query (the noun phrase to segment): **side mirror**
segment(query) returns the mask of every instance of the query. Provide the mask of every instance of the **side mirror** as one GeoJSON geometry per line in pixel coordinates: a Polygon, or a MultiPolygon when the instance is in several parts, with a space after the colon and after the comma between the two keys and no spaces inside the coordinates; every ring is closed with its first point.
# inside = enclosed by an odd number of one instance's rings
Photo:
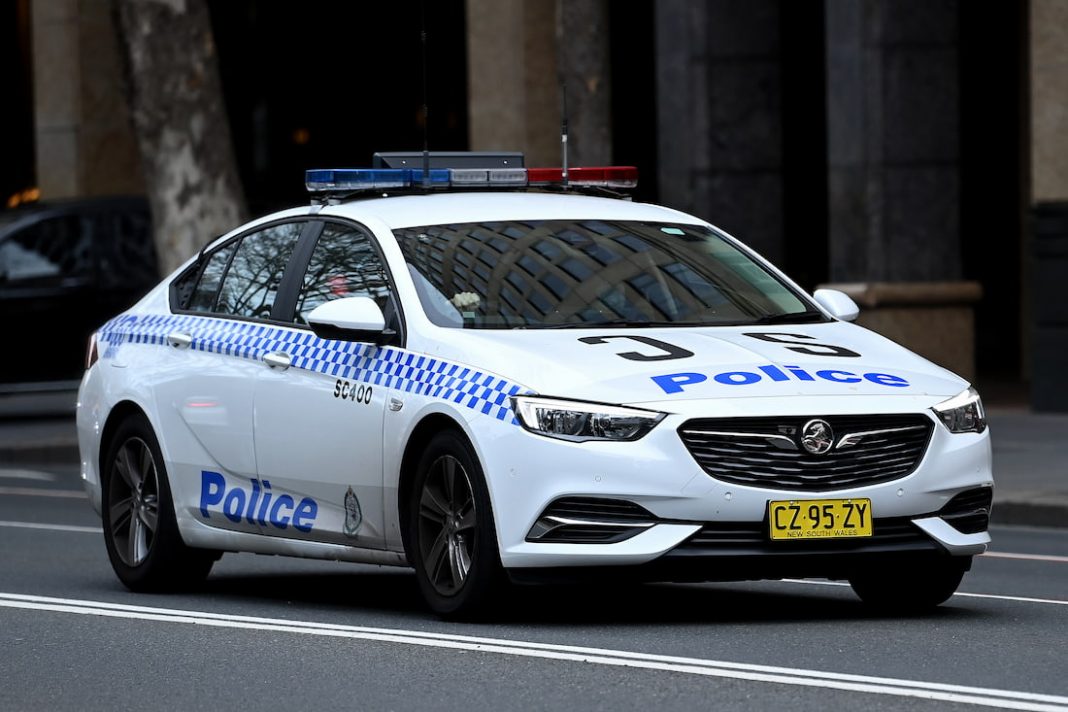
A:
{"type": "Polygon", "coordinates": [[[382,312],[373,299],[363,296],[356,296],[337,299],[323,303],[311,311],[306,318],[314,333],[321,338],[325,339],[383,344],[396,334],[393,330],[385,328],[385,320],[382,312]]]}
{"type": "Polygon", "coordinates": [[[819,289],[814,292],[813,296],[816,302],[825,309],[833,316],[844,321],[854,321],[859,313],[859,307],[848,295],[841,291],[829,289],[819,289]]]}

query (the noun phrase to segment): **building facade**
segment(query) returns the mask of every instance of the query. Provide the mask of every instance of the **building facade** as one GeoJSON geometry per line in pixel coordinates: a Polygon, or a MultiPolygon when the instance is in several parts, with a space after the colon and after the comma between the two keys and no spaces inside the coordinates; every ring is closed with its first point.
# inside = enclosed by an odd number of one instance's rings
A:
{"type": "MultiPolygon", "coordinates": [[[[1032,401],[1038,408],[1068,409],[1068,323],[1055,288],[1067,280],[1068,126],[1068,4],[1057,0],[966,2],[958,0],[664,0],[455,0],[432,4],[422,21],[416,5],[304,3],[299,11],[255,0],[209,3],[237,160],[253,214],[302,200],[300,176],[305,167],[366,163],[374,150],[421,149],[425,133],[433,150],[522,150],[530,165],[557,165],[561,159],[561,125],[567,120],[570,164],[634,163],[643,174],[637,196],[701,215],[754,247],[809,288],[835,284],[862,304],[862,321],[1005,396],[1032,401]],[[1034,399],[1018,388],[1030,382],[1034,399]]],[[[35,149],[13,162],[3,177],[9,192],[28,174],[44,197],[138,191],[136,148],[123,102],[122,48],[108,0],[17,0],[0,26],[20,55],[33,98],[7,132],[35,149]]]]}

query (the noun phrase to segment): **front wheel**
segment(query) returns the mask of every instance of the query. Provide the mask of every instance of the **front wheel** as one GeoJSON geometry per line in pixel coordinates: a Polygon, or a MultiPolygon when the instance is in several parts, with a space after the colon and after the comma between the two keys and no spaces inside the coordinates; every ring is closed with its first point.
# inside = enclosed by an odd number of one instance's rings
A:
{"type": "Polygon", "coordinates": [[[877,609],[889,612],[920,612],[934,608],[948,600],[954,593],[962,581],[964,573],[970,568],[971,557],[965,557],[912,562],[867,570],[851,576],[849,582],[854,591],[864,603],[877,609]]]}
{"type": "Polygon", "coordinates": [[[450,617],[474,617],[488,613],[506,584],[499,557],[492,510],[482,470],[467,440],[456,432],[444,431],[432,439],[420,458],[409,504],[409,558],[414,566],[422,595],[432,609],[440,615],[450,617]]]}
{"type": "Polygon", "coordinates": [[[157,591],[177,588],[204,580],[218,556],[210,551],[187,547],[182,540],[177,525],[170,489],[159,446],[150,424],[142,415],[127,418],[119,427],[109,446],[104,464],[102,482],[103,527],[107,552],[114,571],[125,586],[134,591],[157,591]]]}

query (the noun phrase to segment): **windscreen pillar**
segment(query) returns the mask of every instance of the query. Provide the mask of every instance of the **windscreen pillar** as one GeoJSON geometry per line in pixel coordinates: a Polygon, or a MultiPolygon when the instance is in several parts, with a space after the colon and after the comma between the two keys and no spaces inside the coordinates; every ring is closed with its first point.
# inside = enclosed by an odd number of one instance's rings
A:
{"type": "Polygon", "coordinates": [[[780,3],[776,0],[726,1],[659,0],[655,5],[657,116],[660,203],[695,214],[734,234],[774,263],[781,264],[784,256],[782,84],[780,50],[780,3]]]}
{"type": "Polygon", "coordinates": [[[42,199],[121,194],[139,194],[144,192],[140,159],[126,104],[118,41],[109,2],[77,2],[73,0],[31,0],[36,171],[42,199]]]}
{"type": "Polygon", "coordinates": [[[830,288],[848,284],[847,292],[862,295],[860,320],[930,359],[968,378],[974,376],[973,302],[980,296],[974,285],[961,284],[959,144],[958,7],[952,0],[930,0],[919,2],[825,0],[828,169],[830,288]]]}

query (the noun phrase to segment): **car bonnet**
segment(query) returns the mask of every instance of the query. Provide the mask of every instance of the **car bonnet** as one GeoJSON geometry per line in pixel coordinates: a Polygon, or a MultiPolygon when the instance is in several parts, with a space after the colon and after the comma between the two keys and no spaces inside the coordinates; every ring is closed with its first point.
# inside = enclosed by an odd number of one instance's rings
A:
{"type": "Polygon", "coordinates": [[[546,395],[611,403],[667,402],[706,399],[800,396],[930,396],[939,400],[955,395],[968,386],[963,379],[873,332],[845,322],[800,325],[641,329],[479,330],[441,328],[418,350],[499,374],[535,392],[546,395]]]}

